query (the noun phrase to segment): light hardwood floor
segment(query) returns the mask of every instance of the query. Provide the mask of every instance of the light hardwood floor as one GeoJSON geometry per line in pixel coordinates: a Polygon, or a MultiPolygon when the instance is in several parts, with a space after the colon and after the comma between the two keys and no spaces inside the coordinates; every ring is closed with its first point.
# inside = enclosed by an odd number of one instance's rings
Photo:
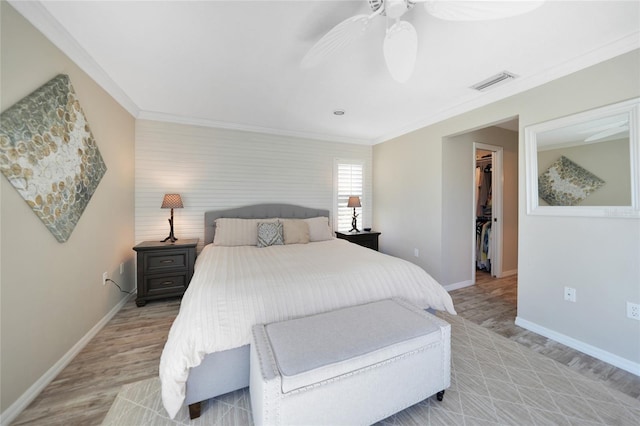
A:
{"type": "MultiPolygon", "coordinates": [[[[157,376],[160,355],[171,324],[179,309],[179,299],[147,303],[145,307],[137,308],[132,299],[124,307],[63,371],[33,402],[13,423],[17,425],[100,425],[122,385],[157,376]]],[[[513,324],[516,315],[517,283],[515,276],[497,280],[482,274],[478,274],[477,285],[451,292],[458,313],[464,318],[481,325],[546,355],[589,377],[602,380],[609,386],[640,400],[640,378],[518,327],[513,324]]]]}
{"type": "Polygon", "coordinates": [[[545,355],[571,368],[587,377],[604,381],[608,386],[640,400],[640,377],[549,339],[515,325],[515,320],[517,312],[517,275],[499,279],[492,278],[488,273],[478,272],[476,276],[476,285],[451,292],[456,310],[462,317],[519,343],[537,352],[545,355]]]}
{"type": "Polygon", "coordinates": [[[122,385],[158,376],[159,359],[171,325],[179,310],[180,300],[176,299],[148,303],[144,308],[138,308],[132,298],[116,315],[87,345],[72,361],[17,418],[13,424],[20,425],[100,425],[122,385]]]}

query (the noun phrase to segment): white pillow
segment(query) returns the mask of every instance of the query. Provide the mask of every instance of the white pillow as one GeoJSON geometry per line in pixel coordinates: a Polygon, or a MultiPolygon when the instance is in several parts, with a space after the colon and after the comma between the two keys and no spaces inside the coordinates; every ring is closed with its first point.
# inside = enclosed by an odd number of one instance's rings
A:
{"type": "Polygon", "coordinates": [[[216,227],[213,244],[217,246],[257,246],[257,230],[258,222],[277,222],[278,218],[268,219],[252,219],[230,218],[219,218],[215,220],[216,227]]]}
{"type": "Polygon", "coordinates": [[[284,239],[284,244],[307,244],[310,240],[310,234],[309,227],[308,223],[303,220],[297,219],[280,219],[283,225],[284,239]]]}
{"type": "Polygon", "coordinates": [[[317,217],[313,218],[303,219],[309,226],[309,233],[310,241],[312,242],[329,240],[334,238],[333,234],[329,225],[328,217],[317,217]]]}

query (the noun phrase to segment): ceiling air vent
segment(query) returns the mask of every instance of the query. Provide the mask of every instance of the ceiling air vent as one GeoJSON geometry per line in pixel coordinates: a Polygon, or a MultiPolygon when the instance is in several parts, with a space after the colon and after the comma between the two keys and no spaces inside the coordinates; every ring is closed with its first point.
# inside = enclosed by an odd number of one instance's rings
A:
{"type": "Polygon", "coordinates": [[[484,91],[511,80],[517,78],[517,75],[514,74],[507,71],[504,71],[472,86],[470,88],[480,91],[484,91]]]}

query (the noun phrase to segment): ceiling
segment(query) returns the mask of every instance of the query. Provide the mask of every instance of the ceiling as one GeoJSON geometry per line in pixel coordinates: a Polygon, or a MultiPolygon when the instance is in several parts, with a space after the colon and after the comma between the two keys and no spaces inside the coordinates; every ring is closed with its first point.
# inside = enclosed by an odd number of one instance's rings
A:
{"type": "Polygon", "coordinates": [[[418,34],[418,58],[413,77],[405,84],[395,82],[386,70],[382,48],[387,19],[377,17],[363,36],[324,63],[309,70],[298,66],[305,54],[328,30],[352,15],[370,13],[368,1],[40,1],[9,0],[12,5],[137,118],[159,120],[356,143],[375,144],[522,91],[640,47],[640,1],[548,1],[529,14],[499,20],[479,22],[456,22],[440,20],[430,15],[418,4],[403,17],[415,26],[418,34]],[[504,70],[520,77],[483,93],[468,87],[504,70]],[[346,111],[342,117],[332,114],[337,108],[346,111]]]}

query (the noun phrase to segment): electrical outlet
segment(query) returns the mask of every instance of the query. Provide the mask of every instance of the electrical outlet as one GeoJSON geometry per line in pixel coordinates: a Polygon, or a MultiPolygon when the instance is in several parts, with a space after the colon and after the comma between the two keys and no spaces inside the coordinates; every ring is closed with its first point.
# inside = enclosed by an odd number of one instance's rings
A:
{"type": "Polygon", "coordinates": [[[414,257],[418,258],[419,256],[419,250],[418,248],[414,248],[414,257]]]}
{"type": "Polygon", "coordinates": [[[102,282],[103,286],[106,285],[108,277],[108,273],[107,272],[103,272],[102,277],[102,282]]]}
{"type": "Polygon", "coordinates": [[[564,287],[564,300],[567,301],[572,302],[576,302],[576,289],[574,288],[568,287],[564,287]]]}
{"type": "Polygon", "coordinates": [[[633,319],[640,320],[640,304],[633,303],[631,302],[627,302],[627,317],[633,319]]]}

